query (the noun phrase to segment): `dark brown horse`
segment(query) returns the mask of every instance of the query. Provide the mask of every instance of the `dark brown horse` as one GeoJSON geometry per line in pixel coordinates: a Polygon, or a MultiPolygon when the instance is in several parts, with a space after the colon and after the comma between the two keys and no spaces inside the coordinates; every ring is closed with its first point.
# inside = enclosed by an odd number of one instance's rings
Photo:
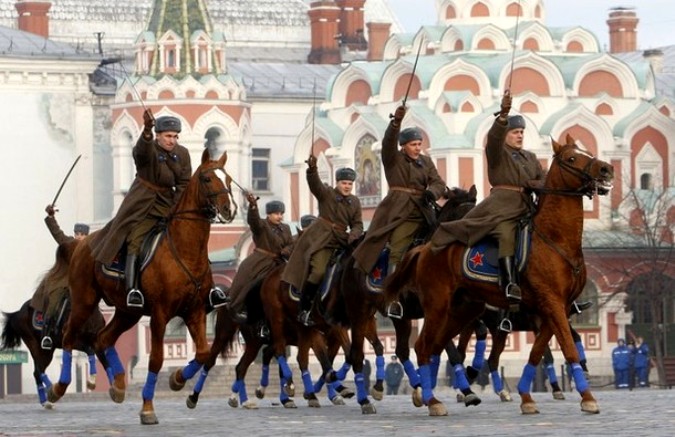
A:
{"type": "MultiPolygon", "coordinates": [[[[53,404],[47,400],[46,391],[51,386],[51,382],[45,372],[52,361],[55,349],[62,347],[62,332],[60,323],[52,337],[54,348],[46,350],[41,347],[42,330],[34,327],[33,323],[34,311],[28,299],[17,312],[9,313],[3,313],[5,320],[1,338],[0,350],[6,350],[18,348],[22,341],[29,350],[34,363],[34,370],[33,374],[36,384],[40,404],[47,409],[51,409],[53,404]]],[[[89,367],[89,374],[87,380],[87,388],[93,390],[96,385],[96,368],[94,344],[98,331],[105,325],[105,321],[98,308],[85,323],[78,341],[73,348],[84,352],[88,355],[89,367]]],[[[61,320],[67,319],[70,309],[69,301],[63,302],[64,311],[61,320]]],[[[107,368],[107,361],[103,353],[98,353],[97,355],[103,366],[107,368]]]]}
{"type": "MultiPolygon", "coordinates": [[[[584,213],[582,197],[607,193],[614,171],[611,165],[592,156],[575,145],[573,139],[568,136],[565,144],[553,143],[554,156],[543,189],[539,190],[540,197],[537,209],[531,224],[533,228],[530,258],[522,276],[523,305],[540,316],[542,323],[540,333],[536,338],[518,387],[521,398],[521,410],[525,415],[539,412],[530,393],[530,387],[538,364],[551,337],[555,335],[566,359],[571,365],[576,387],[582,397],[581,408],[583,412],[598,413],[599,409],[585,379],[570,331],[567,317],[574,300],[581,294],[587,278],[581,245],[584,213]]],[[[386,288],[387,299],[393,300],[401,290],[412,288],[418,295],[424,311],[425,323],[415,345],[422,384],[423,402],[428,406],[430,415],[448,415],[445,406],[434,397],[429,374],[430,357],[440,351],[450,340],[482,313],[485,304],[506,309],[510,304],[496,284],[473,280],[463,275],[461,266],[465,245],[456,242],[436,253],[432,252],[430,243],[415,249],[406,256],[386,288]]]]}
{"type": "Polygon", "coordinates": [[[104,351],[111,366],[110,396],[116,402],[123,402],[126,388],[126,373],[115,349],[115,344],[120,335],[135,325],[144,314],[150,316],[151,346],[148,374],[143,392],[143,405],[140,415],[142,424],[158,424],[153,404],[157,375],[161,369],[163,360],[164,335],[168,321],[177,315],[183,319],[194,342],[196,351],[195,359],[172,375],[175,384],[184,384],[185,379],[193,376],[207,359],[209,351],[206,335],[206,311],[208,296],[212,283],[207,247],[212,219],[227,223],[233,219],[236,211],[231,210],[231,198],[230,181],[224,168],[227,158],[226,153],[217,161],[209,160],[209,153],[205,149],[200,165],[191,178],[185,190],[167,218],[167,228],[150,262],[143,272],[140,281],[147,302],[143,309],[127,308],[123,280],[111,278],[103,274],[100,264],[93,259],[88,241],[98,233],[90,234],[85,241],[77,246],[71,260],[69,274],[72,302],[72,310],[65,328],[63,364],[60,380],[49,389],[49,400],[54,402],[61,398],[70,382],[71,352],[83,323],[96,309],[101,299],[116,307],[114,317],[99,334],[96,344],[96,351],[104,351]]]}

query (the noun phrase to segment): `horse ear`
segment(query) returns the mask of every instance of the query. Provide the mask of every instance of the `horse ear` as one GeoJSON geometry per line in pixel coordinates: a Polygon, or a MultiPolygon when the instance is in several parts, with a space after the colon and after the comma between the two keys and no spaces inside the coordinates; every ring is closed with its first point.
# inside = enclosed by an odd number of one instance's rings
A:
{"type": "Polygon", "coordinates": [[[218,165],[220,168],[224,168],[227,161],[227,152],[225,151],[219,159],[218,161],[218,165]]]}
{"type": "Polygon", "coordinates": [[[561,149],[562,146],[552,137],[550,137],[554,155],[557,155],[561,149]]]}
{"type": "Polygon", "coordinates": [[[566,136],[566,145],[575,145],[575,141],[569,133],[566,136]]]}
{"type": "Polygon", "coordinates": [[[203,153],[202,151],[201,163],[203,164],[209,161],[210,161],[210,154],[208,148],[204,148],[203,153]]]}
{"type": "Polygon", "coordinates": [[[477,196],[477,189],[475,184],[474,184],[470,187],[469,191],[469,195],[473,198],[476,198],[477,196]]]}

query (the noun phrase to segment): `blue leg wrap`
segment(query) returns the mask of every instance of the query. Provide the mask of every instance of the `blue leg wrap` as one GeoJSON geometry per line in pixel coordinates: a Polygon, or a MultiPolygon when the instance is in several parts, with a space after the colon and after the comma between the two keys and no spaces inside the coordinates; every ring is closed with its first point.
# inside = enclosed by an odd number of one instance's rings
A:
{"type": "Polygon", "coordinates": [[[584,347],[581,341],[575,343],[576,348],[578,352],[580,361],[586,360],[585,351],[584,347]]]}
{"type": "Polygon", "coordinates": [[[238,393],[242,384],[242,380],[235,380],[232,385],[231,390],[234,393],[238,393]]]}
{"type": "Polygon", "coordinates": [[[466,373],[464,368],[462,364],[458,364],[454,366],[455,379],[457,387],[461,390],[465,390],[471,388],[466,377],[466,373]]]}
{"type": "Polygon", "coordinates": [[[529,393],[536,373],[536,367],[528,363],[525,366],[520,380],[517,386],[519,393],[529,393]]]}
{"type": "Polygon", "coordinates": [[[351,368],[351,365],[348,363],[346,361],[336,373],[337,378],[341,381],[345,379],[348,372],[351,368]]]}
{"type": "Polygon", "coordinates": [[[355,384],[357,392],[357,400],[360,404],[363,402],[368,400],[368,394],[365,387],[365,382],[364,377],[362,373],[357,373],[354,377],[355,384]]]}
{"type": "Polygon", "coordinates": [[[419,367],[419,373],[422,390],[422,399],[425,405],[428,405],[428,403],[433,396],[433,392],[431,384],[431,370],[429,365],[423,365],[419,367]]]}
{"type": "Polygon", "coordinates": [[[108,360],[109,366],[111,367],[114,376],[124,373],[124,368],[121,362],[117,352],[114,347],[109,347],[104,351],[106,359],[108,360]]]}
{"type": "Polygon", "coordinates": [[[481,370],[484,364],[484,360],[486,348],[486,340],[477,340],[475,347],[475,354],[472,363],[472,367],[479,371],[481,370]]]}
{"type": "Polygon", "coordinates": [[[40,403],[40,404],[44,404],[47,400],[46,392],[45,387],[41,384],[39,385],[37,385],[37,391],[40,403]]]}
{"type": "Polygon", "coordinates": [[[62,367],[59,382],[66,385],[70,384],[72,377],[71,373],[72,369],[72,351],[64,350],[62,358],[62,367]]]}
{"type": "Polygon", "coordinates": [[[52,383],[50,379],[47,374],[44,373],[40,375],[41,380],[44,386],[47,388],[51,387],[52,383]]]}
{"type": "Polygon", "coordinates": [[[203,366],[195,360],[193,358],[182,370],[182,374],[184,379],[187,380],[191,379],[201,368],[203,366]]]}
{"type": "Polygon", "coordinates": [[[114,377],[113,373],[112,368],[108,367],[107,369],[106,367],[106,374],[108,378],[110,386],[111,385],[113,384],[114,377]]]}
{"type": "MultiPolygon", "coordinates": [[[[323,387],[325,383],[325,379],[323,375],[322,375],[313,386],[313,392],[315,393],[319,393],[323,387]]],[[[330,394],[330,383],[328,386],[329,392],[330,394]]]]}
{"type": "Polygon", "coordinates": [[[200,375],[197,381],[193,390],[196,393],[201,393],[202,390],[206,380],[208,376],[208,372],[209,371],[204,368],[201,369],[200,375]]]}
{"type": "Polygon", "coordinates": [[[503,389],[503,383],[500,376],[499,371],[496,370],[491,372],[492,383],[495,393],[500,393],[503,389]]]}
{"type": "Polygon", "coordinates": [[[403,364],[405,372],[408,377],[410,385],[414,388],[419,387],[421,383],[420,381],[420,377],[413,363],[408,359],[403,364]]]}
{"type": "MultiPolygon", "coordinates": [[[[338,387],[340,383],[341,382],[337,381],[336,382],[328,384],[327,385],[328,398],[332,400],[336,397],[338,393],[337,392],[335,388],[337,385],[338,387]]],[[[317,392],[315,389],[315,393],[317,392]]]]}
{"type": "Polygon", "coordinates": [[[239,393],[238,391],[240,404],[241,404],[245,403],[248,399],[248,397],[245,382],[244,380],[240,380],[239,389],[239,393]]]}
{"type": "Polygon", "coordinates": [[[384,356],[376,356],[375,362],[376,366],[376,379],[379,380],[384,380],[385,376],[385,360],[384,356]]]}
{"type": "Polygon", "coordinates": [[[262,368],[262,373],[260,381],[260,385],[263,387],[268,387],[269,383],[269,374],[270,368],[269,370],[269,365],[263,365],[262,368]]]}
{"type": "Polygon", "coordinates": [[[157,373],[152,372],[148,372],[145,385],[142,391],[142,396],[144,401],[147,400],[154,400],[155,389],[157,381],[157,377],[158,377],[157,373]]]}
{"type": "Polygon", "coordinates": [[[430,371],[431,385],[432,389],[436,389],[435,388],[437,384],[437,377],[440,365],[440,356],[438,355],[432,355],[430,358],[430,364],[429,362],[430,371]]]}
{"type": "Polygon", "coordinates": [[[277,361],[282,372],[284,378],[288,380],[292,379],[292,373],[290,367],[289,367],[285,356],[281,355],[277,357],[277,361]]]}
{"type": "Polygon", "coordinates": [[[583,371],[579,363],[574,363],[570,366],[572,366],[572,373],[577,390],[580,394],[588,390],[588,383],[585,378],[583,371]]]}
{"type": "Polygon", "coordinates": [[[554,364],[553,363],[546,365],[546,370],[549,381],[552,384],[557,383],[558,381],[554,364]]]}
{"type": "Polygon", "coordinates": [[[311,375],[308,370],[306,370],[302,372],[302,378],[304,389],[304,394],[310,394],[314,393],[313,388],[314,388],[312,380],[311,375]]]}
{"type": "Polygon", "coordinates": [[[97,373],[96,363],[96,359],[95,355],[90,355],[88,356],[89,368],[89,375],[96,375],[97,373]]]}

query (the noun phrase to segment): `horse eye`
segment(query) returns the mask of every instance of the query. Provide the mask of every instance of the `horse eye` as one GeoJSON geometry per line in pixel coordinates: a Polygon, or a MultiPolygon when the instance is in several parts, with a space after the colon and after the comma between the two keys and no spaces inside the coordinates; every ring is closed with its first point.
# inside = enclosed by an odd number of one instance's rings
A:
{"type": "Polygon", "coordinates": [[[568,160],[570,163],[574,163],[576,161],[576,157],[574,156],[572,156],[568,158],[568,160]]]}

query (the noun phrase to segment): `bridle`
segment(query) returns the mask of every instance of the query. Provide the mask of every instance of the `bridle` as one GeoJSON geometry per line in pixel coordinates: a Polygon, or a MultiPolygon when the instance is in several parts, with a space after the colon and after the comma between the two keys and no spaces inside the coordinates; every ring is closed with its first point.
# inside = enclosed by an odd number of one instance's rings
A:
{"type": "Polygon", "coordinates": [[[568,173],[581,180],[582,185],[575,189],[561,189],[539,188],[532,190],[539,194],[550,194],[568,196],[586,196],[591,200],[595,194],[600,194],[600,188],[598,185],[599,180],[590,175],[590,171],[597,159],[596,157],[591,157],[582,170],[572,165],[562,158],[563,151],[558,152],[553,158],[561,170],[561,176],[565,182],[565,174],[568,173]]]}

